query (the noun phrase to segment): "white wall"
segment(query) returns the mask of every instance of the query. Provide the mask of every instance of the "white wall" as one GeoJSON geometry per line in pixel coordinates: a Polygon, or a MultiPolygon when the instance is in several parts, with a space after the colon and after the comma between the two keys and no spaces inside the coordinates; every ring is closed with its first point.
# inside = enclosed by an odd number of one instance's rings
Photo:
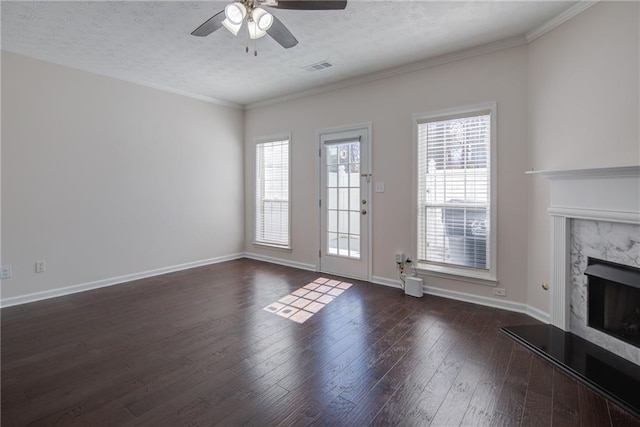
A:
{"type": "Polygon", "coordinates": [[[13,265],[13,277],[2,282],[2,299],[30,294],[173,266],[237,254],[244,250],[243,111],[216,105],[8,53],[2,52],[2,265],[13,265]],[[46,260],[46,273],[35,274],[34,262],[46,260]]]}
{"type": "MultiPolygon", "coordinates": [[[[556,28],[529,45],[529,140],[527,169],[543,170],[556,169],[573,169],[640,164],[640,85],[639,53],[640,49],[640,4],[636,2],[601,2],[556,28]]],[[[529,193],[528,272],[527,276],[528,292],[528,304],[548,312],[549,296],[541,287],[541,282],[550,280],[550,241],[549,220],[546,209],[549,205],[549,182],[541,176],[529,176],[529,193]]]]}
{"type": "MultiPolygon", "coordinates": [[[[394,255],[398,249],[412,254],[412,161],[413,157],[412,114],[493,101],[498,104],[498,284],[507,289],[507,298],[524,303],[527,293],[522,279],[526,276],[526,255],[527,187],[524,172],[526,163],[527,75],[527,47],[519,47],[325,93],[249,110],[245,115],[246,247],[249,252],[299,263],[316,265],[318,248],[317,157],[316,131],[320,129],[369,122],[373,123],[373,181],[385,182],[385,193],[374,193],[371,207],[373,226],[373,277],[396,279],[394,255]],[[292,131],[292,251],[288,253],[253,246],[251,242],[253,200],[252,179],[254,137],[292,131]]],[[[491,287],[431,277],[426,280],[427,285],[493,298],[491,287]]]]}

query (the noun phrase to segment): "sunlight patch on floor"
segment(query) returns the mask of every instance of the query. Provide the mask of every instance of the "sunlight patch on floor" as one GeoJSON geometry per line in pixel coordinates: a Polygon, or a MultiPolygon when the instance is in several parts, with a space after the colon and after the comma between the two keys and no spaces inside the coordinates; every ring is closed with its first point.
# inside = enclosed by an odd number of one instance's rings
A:
{"type": "Polygon", "coordinates": [[[303,323],[323,308],[335,298],[351,287],[352,283],[342,282],[321,277],[312,282],[292,292],[288,295],[271,304],[263,309],[264,310],[289,319],[298,323],[303,323]]]}

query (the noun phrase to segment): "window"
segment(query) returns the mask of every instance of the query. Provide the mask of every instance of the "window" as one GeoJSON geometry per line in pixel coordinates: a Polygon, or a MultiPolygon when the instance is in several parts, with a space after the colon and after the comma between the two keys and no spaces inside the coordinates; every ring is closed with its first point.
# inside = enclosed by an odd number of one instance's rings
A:
{"type": "Polygon", "coordinates": [[[495,175],[491,159],[494,154],[494,143],[495,103],[432,115],[415,116],[417,148],[417,207],[416,217],[418,266],[423,269],[472,277],[480,279],[495,280],[495,229],[492,214],[495,203],[494,191],[495,175]]]}
{"type": "Polygon", "coordinates": [[[256,143],[255,163],[256,167],[255,196],[255,243],[286,248],[290,247],[289,171],[289,137],[256,143]]]}

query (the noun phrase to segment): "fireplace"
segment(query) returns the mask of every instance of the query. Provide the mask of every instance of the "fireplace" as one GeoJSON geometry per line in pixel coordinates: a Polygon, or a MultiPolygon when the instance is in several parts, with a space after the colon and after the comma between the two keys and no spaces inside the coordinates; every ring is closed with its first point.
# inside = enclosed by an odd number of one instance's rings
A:
{"type": "Polygon", "coordinates": [[[604,324],[594,327],[588,324],[589,312],[588,301],[594,298],[589,296],[586,272],[589,257],[640,269],[640,165],[590,169],[547,171],[531,171],[532,175],[541,175],[551,180],[549,213],[551,220],[551,245],[550,249],[551,271],[549,286],[550,307],[549,322],[562,330],[576,335],[640,366],[640,346],[635,343],[631,344],[626,336],[622,339],[614,336],[605,330],[604,324]]]}
{"type": "Polygon", "coordinates": [[[587,325],[591,327],[640,348],[640,268],[589,257],[587,263],[587,267],[584,274],[588,277],[588,289],[587,293],[588,305],[587,325]]]}
{"type": "Polygon", "coordinates": [[[507,327],[503,328],[504,332],[562,370],[597,390],[618,405],[640,417],[640,332],[640,214],[640,165],[591,169],[546,171],[530,171],[531,175],[541,175],[551,180],[549,213],[551,218],[550,277],[549,285],[542,288],[550,290],[550,325],[543,324],[507,327]]]}

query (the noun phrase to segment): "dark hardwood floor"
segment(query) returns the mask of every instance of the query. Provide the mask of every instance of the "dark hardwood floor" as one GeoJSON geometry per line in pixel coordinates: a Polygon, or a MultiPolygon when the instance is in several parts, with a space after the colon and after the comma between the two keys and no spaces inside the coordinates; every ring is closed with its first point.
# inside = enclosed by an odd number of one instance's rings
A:
{"type": "Polygon", "coordinates": [[[433,425],[618,426],[640,425],[640,421],[541,359],[498,331],[504,325],[538,323],[525,315],[425,295],[421,300],[404,295],[400,290],[354,281],[354,285],[303,324],[266,312],[263,308],[321,276],[321,274],[243,259],[1,310],[1,426],[45,425],[184,426],[212,425],[291,426],[433,425]]]}

